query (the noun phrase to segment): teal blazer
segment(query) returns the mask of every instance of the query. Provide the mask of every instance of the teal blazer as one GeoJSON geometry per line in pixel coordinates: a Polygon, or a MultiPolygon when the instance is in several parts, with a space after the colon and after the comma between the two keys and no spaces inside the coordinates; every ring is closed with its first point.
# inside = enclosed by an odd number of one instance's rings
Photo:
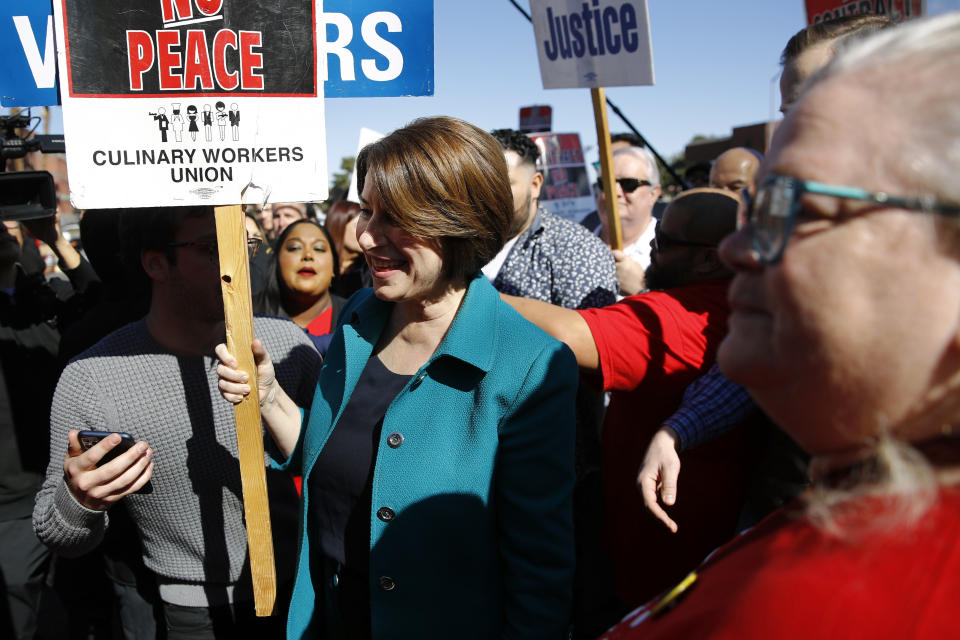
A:
{"type": "MultiPolygon", "coordinates": [[[[482,275],[472,281],[450,329],[434,354],[388,406],[375,461],[370,519],[370,603],[373,639],[477,638],[566,639],[569,620],[574,561],[571,495],[574,479],[574,399],[579,373],[571,350],[516,314],[482,275]]],[[[341,312],[341,323],[330,345],[310,411],[305,413],[297,447],[284,467],[301,470],[304,478],[298,569],[288,617],[287,636],[292,639],[321,637],[324,631],[323,612],[338,579],[311,552],[309,474],[343,410],[385,326],[392,304],[377,299],[370,288],[354,295],[341,312]]]]}

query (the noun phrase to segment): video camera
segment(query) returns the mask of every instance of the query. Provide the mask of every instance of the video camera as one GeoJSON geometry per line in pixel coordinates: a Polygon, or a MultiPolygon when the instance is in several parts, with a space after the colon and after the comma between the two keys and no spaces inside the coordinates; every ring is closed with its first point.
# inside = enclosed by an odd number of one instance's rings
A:
{"type": "Polygon", "coordinates": [[[57,195],[53,175],[46,171],[26,171],[18,172],[0,173],[0,220],[31,220],[55,215],[57,207],[57,195]]]}
{"type": "Polygon", "coordinates": [[[35,128],[41,118],[32,116],[28,111],[10,115],[0,115],[0,170],[4,170],[6,160],[21,158],[31,151],[38,151],[45,153],[61,153],[65,152],[64,136],[60,135],[29,135],[32,133],[31,124],[35,128]],[[26,136],[22,137],[17,133],[17,129],[25,130],[30,129],[26,136]]]}
{"type": "Polygon", "coordinates": [[[55,215],[57,207],[57,194],[53,176],[47,171],[35,171],[5,172],[6,160],[24,157],[28,152],[37,151],[44,153],[65,153],[64,137],[60,135],[31,135],[41,118],[32,116],[28,111],[0,116],[0,181],[0,220],[28,220],[55,215]],[[22,135],[18,134],[17,129],[27,132],[22,135]]]}

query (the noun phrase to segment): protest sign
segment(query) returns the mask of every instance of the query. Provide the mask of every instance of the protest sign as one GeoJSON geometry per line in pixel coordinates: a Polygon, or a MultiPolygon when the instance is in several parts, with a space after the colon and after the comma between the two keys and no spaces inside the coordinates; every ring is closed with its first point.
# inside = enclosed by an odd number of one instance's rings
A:
{"type": "Polygon", "coordinates": [[[64,123],[72,202],[77,208],[164,205],[214,205],[239,203],[242,189],[251,184],[262,187],[272,201],[316,201],[327,197],[324,112],[317,57],[319,1],[281,0],[268,4],[251,0],[128,0],[121,12],[108,0],[59,0],[54,3],[64,123]]]}
{"type": "Polygon", "coordinates": [[[655,84],[647,7],[645,0],[531,0],[531,11],[543,85],[544,89],[648,85],[655,84]]]}
{"type": "Polygon", "coordinates": [[[807,17],[807,24],[811,25],[850,15],[869,14],[884,14],[895,22],[921,17],[926,14],[926,0],[805,0],[805,5],[807,17]]]}
{"type": "Polygon", "coordinates": [[[529,135],[540,151],[540,157],[537,168],[544,176],[539,203],[550,213],[578,222],[596,209],[596,203],[592,193],[579,135],[575,133],[549,133],[529,135]]]}
{"type": "Polygon", "coordinates": [[[0,67],[0,106],[9,107],[42,106],[57,104],[56,71],[56,59],[54,51],[53,21],[50,0],[6,0],[0,10],[0,60],[4,60],[0,67]]]}
{"type": "MultiPolygon", "coordinates": [[[[361,127],[356,155],[366,146],[381,139],[384,135],[371,129],[361,127]]],[[[357,170],[355,163],[352,171],[346,199],[351,202],[360,203],[357,181],[357,170]]]]}
{"type": "Polygon", "coordinates": [[[525,133],[542,132],[547,132],[551,130],[552,126],[552,107],[545,105],[535,105],[520,108],[518,130],[525,133]]]}
{"type": "Polygon", "coordinates": [[[326,97],[373,97],[434,95],[434,0],[406,0],[402,3],[385,0],[331,0],[326,2],[323,16],[326,38],[322,46],[326,63],[324,90],[326,97]]]}
{"type": "Polygon", "coordinates": [[[606,109],[605,86],[652,85],[654,78],[648,14],[646,0],[531,0],[531,11],[544,89],[586,87],[591,89],[601,166],[601,179],[607,205],[608,240],[612,249],[622,249],[622,241],[606,109]]]}
{"type": "MultiPolygon", "coordinates": [[[[409,0],[399,5],[388,0],[331,0],[319,18],[326,38],[320,41],[321,67],[326,97],[418,96],[432,95],[434,91],[434,0],[409,0]]],[[[44,106],[58,104],[53,29],[53,18],[50,0],[7,0],[0,11],[0,54],[5,63],[0,68],[0,106],[44,106]]]]}

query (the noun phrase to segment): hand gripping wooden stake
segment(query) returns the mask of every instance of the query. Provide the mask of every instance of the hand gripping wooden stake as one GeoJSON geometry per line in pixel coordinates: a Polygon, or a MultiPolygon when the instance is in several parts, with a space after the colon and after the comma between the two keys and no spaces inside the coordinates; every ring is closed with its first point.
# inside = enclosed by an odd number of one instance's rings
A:
{"type": "Polygon", "coordinates": [[[254,360],[251,347],[254,337],[249,263],[247,249],[244,214],[241,205],[215,207],[222,293],[224,301],[227,347],[239,363],[239,368],[248,374],[253,391],[234,408],[238,443],[240,469],[256,615],[261,617],[273,615],[276,596],[276,576],[265,471],[263,439],[254,360]]]}

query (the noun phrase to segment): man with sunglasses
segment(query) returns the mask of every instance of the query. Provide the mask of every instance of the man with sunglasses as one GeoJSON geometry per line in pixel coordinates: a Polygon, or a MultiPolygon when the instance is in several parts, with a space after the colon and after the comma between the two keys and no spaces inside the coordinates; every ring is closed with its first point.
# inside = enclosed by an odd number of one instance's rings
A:
{"type": "Polygon", "coordinates": [[[636,606],[682,578],[688,568],[733,534],[742,501],[749,458],[744,434],[736,433],[697,450],[684,460],[686,472],[707,486],[682,507],[696,524],[674,536],[647,515],[634,484],[644,446],[659,426],[678,406],[685,388],[712,364],[715,351],[726,330],[727,291],[732,272],[719,260],[716,246],[734,227],[739,199],[728,191],[704,188],[683,192],[669,204],[651,240],[651,265],[647,271],[648,281],[664,289],[629,297],[605,308],[573,311],[530,300],[505,297],[521,314],[573,349],[585,378],[595,386],[612,393],[602,432],[602,470],[604,490],[604,541],[614,560],[616,591],[626,608],[636,606]]]}
{"type": "MultiPolygon", "coordinates": [[[[219,400],[214,348],[225,336],[215,220],[211,206],[123,210],[120,227],[129,269],[142,268],[151,285],[148,315],[112,333],[70,362],[59,379],[50,414],[50,463],[33,511],[33,524],[39,538],[53,550],[70,558],[98,546],[110,522],[109,512],[118,505],[129,514],[139,535],[144,563],[156,575],[169,638],[281,637],[285,617],[259,618],[254,617],[233,409],[219,400]],[[77,431],[129,432],[137,442],[113,460],[98,467],[102,457],[122,441],[115,432],[84,452],[77,431]]],[[[305,404],[311,400],[320,366],[320,356],[296,324],[278,318],[255,318],[255,332],[277,358],[276,366],[279,383],[305,404]]],[[[278,609],[284,608],[283,586],[293,578],[297,496],[291,477],[280,471],[266,471],[280,590],[278,609]]]]}
{"type": "MultiPolygon", "coordinates": [[[[648,150],[638,147],[630,146],[616,150],[613,154],[613,169],[616,182],[616,191],[623,243],[623,251],[613,251],[621,293],[631,296],[643,289],[643,272],[650,263],[650,243],[654,236],[653,208],[660,196],[659,171],[654,157],[648,150]]],[[[607,225],[605,198],[601,194],[598,198],[598,210],[604,213],[601,217],[602,225],[607,225]]]]}

